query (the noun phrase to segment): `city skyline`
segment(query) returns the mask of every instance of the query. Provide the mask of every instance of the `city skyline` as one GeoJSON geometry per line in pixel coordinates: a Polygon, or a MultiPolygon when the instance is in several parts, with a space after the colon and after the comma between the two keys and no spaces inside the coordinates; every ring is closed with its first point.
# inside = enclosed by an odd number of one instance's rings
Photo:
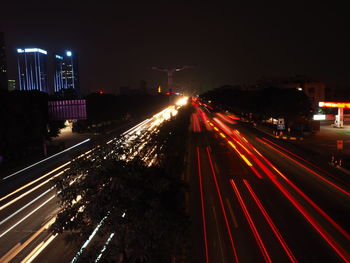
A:
{"type": "Polygon", "coordinates": [[[69,9],[46,7],[39,10],[26,3],[19,9],[8,3],[6,7],[11,16],[5,14],[3,26],[8,42],[7,49],[9,64],[10,78],[13,78],[13,49],[17,46],[37,45],[50,50],[58,50],[65,46],[79,52],[80,61],[81,85],[84,92],[89,93],[103,88],[107,92],[116,92],[120,86],[129,86],[136,87],[140,79],[146,80],[150,87],[166,86],[166,77],[146,69],[153,65],[169,68],[184,65],[194,65],[195,69],[190,72],[180,72],[173,81],[177,84],[185,86],[192,81],[204,91],[226,84],[253,83],[262,77],[305,75],[317,80],[332,84],[349,85],[347,62],[350,58],[350,54],[347,47],[350,43],[346,25],[349,19],[345,12],[346,8],[339,3],[328,4],[298,1],[285,5],[276,2],[248,4],[223,5],[204,4],[200,5],[179,3],[170,7],[159,3],[107,5],[99,5],[71,3],[69,9]],[[43,26],[38,18],[29,19],[27,9],[32,14],[39,14],[43,19],[63,13],[67,14],[64,25],[54,20],[50,20],[49,24],[43,26]]]}

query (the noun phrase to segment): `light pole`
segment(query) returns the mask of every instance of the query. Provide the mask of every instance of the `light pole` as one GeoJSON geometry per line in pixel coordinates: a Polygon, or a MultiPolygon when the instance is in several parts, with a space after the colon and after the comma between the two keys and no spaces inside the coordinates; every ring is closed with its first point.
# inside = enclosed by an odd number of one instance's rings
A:
{"type": "Polygon", "coordinates": [[[191,66],[185,66],[178,68],[166,69],[153,66],[151,69],[154,70],[165,72],[167,73],[168,86],[169,96],[169,102],[171,102],[171,99],[173,87],[173,74],[176,72],[178,72],[185,69],[194,68],[191,66]]]}

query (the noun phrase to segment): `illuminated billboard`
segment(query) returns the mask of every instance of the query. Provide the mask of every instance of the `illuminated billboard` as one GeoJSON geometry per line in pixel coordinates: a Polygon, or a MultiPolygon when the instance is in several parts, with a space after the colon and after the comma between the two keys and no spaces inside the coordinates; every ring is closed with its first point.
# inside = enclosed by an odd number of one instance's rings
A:
{"type": "Polygon", "coordinates": [[[86,106],[86,102],[83,98],[78,100],[67,100],[53,101],[49,101],[48,107],[49,109],[49,115],[52,120],[78,120],[87,119],[86,106]]]}

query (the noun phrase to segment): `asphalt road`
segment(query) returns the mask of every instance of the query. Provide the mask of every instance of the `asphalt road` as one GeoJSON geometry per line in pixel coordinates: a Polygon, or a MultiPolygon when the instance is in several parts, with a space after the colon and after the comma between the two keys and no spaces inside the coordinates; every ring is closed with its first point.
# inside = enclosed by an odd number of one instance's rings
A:
{"type": "Polygon", "coordinates": [[[70,262],[82,246],[84,244],[67,244],[64,239],[66,235],[53,235],[48,229],[55,219],[59,206],[53,179],[58,178],[68,168],[72,159],[84,156],[90,156],[94,159],[94,150],[96,146],[108,143],[118,143],[117,139],[120,135],[131,136],[136,133],[145,134],[147,133],[142,133],[142,129],[151,130],[165,119],[170,117],[174,108],[167,109],[154,116],[137,123],[131,123],[116,130],[111,134],[97,137],[78,146],[69,151],[65,152],[18,173],[6,176],[1,180],[0,195],[0,262],[70,262]]]}
{"type": "MultiPolygon", "coordinates": [[[[349,185],[330,171],[308,162],[304,157],[276,141],[273,141],[254,129],[250,129],[234,120],[234,116],[216,115],[199,109],[192,117],[191,132],[191,142],[189,146],[189,165],[186,177],[190,184],[189,206],[193,224],[192,230],[193,244],[191,262],[279,262],[339,262],[350,261],[350,240],[349,236],[350,226],[349,185]]],[[[57,200],[51,179],[61,174],[73,157],[84,154],[95,146],[94,142],[89,142],[71,152],[45,162],[5,180],[1,180],[0,197],[0,262],[70,262],[82,244],[68,245],[64,242],[64,235],[54,236],[47,231],[58,210],[57,200]]],[[[104,142],[121,133],[121,130],[100,140],[96,144],[104,142]]]]}
{"type": "Polygon", "coordinates": [[[254,129],[250,129],[243,125],[230,114],[217,114],[208,112],[202,107],[197,107],[197,111],[192,117],[189,159],[190,167],[187,174],[191,187],[189,202],[193,225],[192,229],[193,247],[192,262],[304,262],[350,262],[350,187],[344,180],[338,180],[337,176],[285,148],[281,148],[278,141],[273,141],[254,129]]]}

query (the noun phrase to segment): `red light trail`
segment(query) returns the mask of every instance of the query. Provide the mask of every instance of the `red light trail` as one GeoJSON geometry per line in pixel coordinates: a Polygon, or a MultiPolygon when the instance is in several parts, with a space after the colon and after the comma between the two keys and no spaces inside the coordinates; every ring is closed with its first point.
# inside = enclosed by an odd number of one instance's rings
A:
{"type": "Polygon", "coordinates": [[[208,145],[206,148],[206,149],[210,165],[213,177],[218,195],[220,201],[222,212],[224,216],[224,217],[230,240],[232,249],[233,250],[235,262],[239,262],[235,246],[233,240],[231,230],[228,221],[227,216],[223,202],[220,190],[218,184],[215,171],[214,168],[211,156],[208,145]]]}
{"type": "Polygon", "coordinates": [[[206,262],[209,263],[209,255],[208,250],[207,235],[206,224],[205,213],[204,198],[203,194],[202,177],[201,169],[200,156],[200,151],[199,147],[196,147],[197,153],[198,174],[199,179],[200,193],[201,199],[202,217],[203,227],[204,241],[206,258],[206,262]]]}
{"type": "Polygon", "coordinates": [[[233,189],[237,197],[245,216],[249,224],[255,238],[257,242],[261,252],[263,255],[266,262],[270,262],[271,263],[272,261],[261,238],[252,219],[246,206],[239,192],[237,187],[234,182],[233,179],[230,179],[230,182],[233,189]]]}

